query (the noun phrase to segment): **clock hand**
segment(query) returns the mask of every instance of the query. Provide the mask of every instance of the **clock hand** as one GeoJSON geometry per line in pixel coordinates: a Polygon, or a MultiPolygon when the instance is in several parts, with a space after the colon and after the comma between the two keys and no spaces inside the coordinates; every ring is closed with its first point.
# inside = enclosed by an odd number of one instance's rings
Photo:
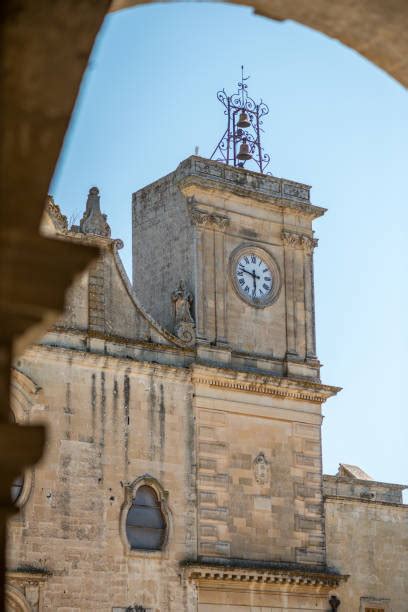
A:
{"type": "Polygon", "coordinates": [[[255,275],[255,271],[253,271],[252,275],[254,286],[253,295],[257,294],[256,293],[256,278],[260,278],[255,275]]]}
{"type": "Polygon", "coordinates": [[[241,271],[242,271],[253,276],[254,276],[254,274],[257,279],[260,279],[260,277],[256,275],[254,270],[251,272],[246,269],[240,265],[240,267],[241,271]]]}
{"type": "Polygon", "coordinates": [[[241,267],[241,269],[240,267],[241,271],[246,273],[252,276],[253,274],[253,273],[249,271],[244,268],[241,267]]]}

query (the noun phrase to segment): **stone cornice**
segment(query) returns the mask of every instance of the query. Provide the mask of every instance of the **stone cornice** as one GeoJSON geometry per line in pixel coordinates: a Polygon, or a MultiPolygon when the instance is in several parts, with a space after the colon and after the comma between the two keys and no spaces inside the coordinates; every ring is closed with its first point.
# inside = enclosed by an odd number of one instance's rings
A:
{"type": "Polygon", "coordinates": [[[30,568],[25,569],[23,568],[21,569],[11,570],[7,570],[6,575],[6,580],[12,582],[23,582],[26,584],[37,584],[40,582],[44,582],[49,579],[52,574],[48,570],[40,571],[30,568]]]}
{"type": "Polygon", "coordinates": [[[375,487],[380,486],[385,487],[389,489],[399,490],[403,490],[408,489],[408,485],[399,484],[395,483],[387,483],[380,481],[362,479],[341,477],[334,475],[329,475],[323,474],[323,480],[325,480],[338,483],[353,484],[361,485],[367,487],[375,487]]]}
{"type": "Polygon", "coordinates": [[[331,397],[337,394],[342,388],[325,385],[302,379],[298,379],[244,372],[225,368],[212,368],[208,366],[194,364],[191,366],[192,372],[192,379],[194,383],[241,392],[255,393],[290,399],[313,402],[321,404],[331,397]]]}
{"type": "Polygon", "coordinates": [[[178,366],[180,367],[145,360],[131,359],[124,357],[107,355],[103,353],[94,352],[57,346],[37,345],[33,345],[25,351],[23,359],[37,358],[55,360],[55,353],[58,353],[58,359],[71,363],[75,362],[77,366],[90,367],[98,367],[102,369],[111,369],[116,371],[145,373],[150,375],[154,374],[157,377],[162,377],[171,378],[179,380],[189,381],[192,376],[188,367],[178,366]]]}
{"type": "MultiPolygon", "coordinates": [[[[180,354],[195,355],[195,349],[184,345],[166,344],[140,339],[131,339],[120,336],[105,334],[100,332],[79,330],[65,327],[57,323],[48,333],[50,334],[55,333],[80,338],[84,340],[88,338],[93,338],[105,341],[107,343],[121,346],[125,345],[132,349],[145,349],[157,352],[171,352],[180,354]]],[[[42,339],[41,345],[56,346],[47,342],[47,334],[42,339]]]]}
{"type": "Polygon", "coordinates": [[[371,506],[376,506],[374,505],[382,506],[391,507],[402,510],[408,513],[408,504],[399,503],[368,499],[357,497],[344,496],[336,495],[323,495],[324,503],[329,502],[347,502],[352,503],[365,504],[371,506]]]}
{"type": "Polygon", "coordinates": [[[348,575],[342,575],[322,570],[321,571],[309,570],[307,568],[291,569],[276,567],[255,568],[248,564],[248,567],[232,567],[227,562],[225,565],[219,564],[210,565],[197,563],[185,566],[184,571],[186,578],[192,581],[222,581],[238,583],[240,582],[261,584],[285,584],[316,587],[315,586],[337,587],[348,579],[348,575]]]}
{"type": "MultiPolygon", "coordinates": [[[[195,384],[199,384],[241,392],[254,393],[321,404],[339,392],[341,388],[298,379],[244,372],[230,369],[199,365],[194,363],[176,366],[140,359],[109,355],[102,353],[51,345],[32,345],[25,353],[25,357],[32,358],[53,359],[56,351],[59,359],[64,359],[69,362],[73,360],[79,365],[86,367],[96,367],[152,373],[156,375],[189,381],[195,384]]],[[[171,347],[156,345],[156,349],[149,343],[141,342],[140,347],[155,351],[159,346],[162,351],[171,350],[171,347]]]]}
{"type": "Polygon", "coordinates": [[[277,209],[287,209],[312,219],[322,216],[327,210],[310,203],[310,186],[285,179],[264,175],[194,156],[191,156],[182,162],[174,173],[177,182],[184,195],[189,196],[191,189],[195,186],[211,191],[218,190],[225,191],[260,202],[264,203],[277,209]]]}

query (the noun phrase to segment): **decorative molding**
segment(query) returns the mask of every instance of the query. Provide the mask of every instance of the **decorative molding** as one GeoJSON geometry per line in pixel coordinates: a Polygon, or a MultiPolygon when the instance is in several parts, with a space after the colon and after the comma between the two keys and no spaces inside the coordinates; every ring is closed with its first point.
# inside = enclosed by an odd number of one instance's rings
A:
{"type": "Polygon", "coordinates": [[[118,253],[118,249],[122,248],[123,244],[121,240],[114,240],[109,242],[111,242],[113,255],[115,264],[120,277],[125,288],[134,306],[139,313],[158,334],[162,336],[166,340],[172,344],[182,348],[189,348],[187,344],[180,338],[179,338],[163,327],[156,321],[153,318],[145,309],[139,301],[137,296],[133,289],[118,253]]]}
{"type": "Polygon", "coordinates": [[[6,609],[11,611],[26,612],[38,612],[41,608],[41,591],[43,583],[47,581],[51,574],[46,570],[42,571],[32,566],[15,570],[6,571],[6,587],[5,591],[6,599],[6,609]]]}
{"type": "Polygon", "coordinates": [[[168,499],[169,495],[168,491],[164,489],[159,481],[147,473],[138,477],[132,482],[127,482],[123,483],[124,487],[124,501],[120,513],[120,534],[126,553],[135,556],[152,557],[157,557],[161,558],[165,555],[172,527],[172,519],[170,509],[168,505],[168,499]],[[151,487],[155,492],[160,503],[160,507],[161,511],[164,516],[166,526],[163,544],[161,550],[132,549],[129,543],[126,532],[126,524],[127,516],[138,489],[145,485],[151,487]]]}
{"type": "Polygon", "coordinates": [[[310,198],[310,186],[285,179],[278,178],[273,176],[263,175],[258,172],[252,171],[245,168],[235,168],[231,166],[221,166],[221,164],[215,161],[202,158],[196,156],[192,156],[180,163],[179,169],[186,171],[186,174],[197,174],[201,176],[206,176],[233,185],[244,186],[248,189],[255,190],[266,195],[291,198],[304,201],[309,202],[310,198]]]}
{"type": "Polygon", "coordinates": [[[340,388],[304,380],[294,379],[289,379],[284,377],[268,376],[259,376],[255,374],[244,374],[234,370],[216,368],[212,369],[201,366],[193,366],[192,381],[196,384],[202,384],[207,386],[234,390],[242,392],[255,393],[289,399],[314,402],[321,404],[341,390],[340,388]]]}
{"type": "Polygon", "coordinates": [[[283,245],[295,248],[303,249],[306,253],[310,254],[313,252],[314,248],[318,246],[318,239],[312,238],[306,235],[293,232],[286,230],[282,230],[282,237],[283,245]]]}
{"type": "Polygon", "coordinates": [[[269,387],[264,384],[259,384],[238,382],[224,381],[207,378],[198,378],[194,380],[198,384],[203,384],[219,388],[223,388],[251,393],[255,393],[274,396],[289,399],[304,400],[319,403],[325,401],[320,395],[316,395],[312,393],[293,392],[276,388],[269,387]]]}
{"type": "Polygon", "coordinates": [[[348,579],[347,575],[332,574],[324,571],[320,572],[293,569],[283,570],[279,568],[275,568],[255,569],[250,567],[246,568],[231,568],[227,566],[208,566],[204,565],[188,566],[185,569],[186,579],[194,581],[210,581],[208,580],[254,583],[284,584],[316,587],[314,586],[336,587],[348,579]]]}
{"type": "Polygon", "coordinates": [[[197,203],[195,197],[194,196],[187,198],[188,207],[189,207],[190,214],[193,224],[202,227],[213,229],[225,230],[228,225],[229,225],[230,221],[229,217],[218,213],[212,212],[198,208],[195,204],[197,203]]]}

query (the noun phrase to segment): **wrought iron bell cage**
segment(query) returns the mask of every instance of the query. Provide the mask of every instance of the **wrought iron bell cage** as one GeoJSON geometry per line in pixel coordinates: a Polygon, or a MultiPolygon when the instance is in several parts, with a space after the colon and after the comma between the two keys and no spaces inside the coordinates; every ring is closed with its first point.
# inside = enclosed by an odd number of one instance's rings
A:
{"type": "Polygon", "coordinates": [[[217,97],[225,108],[224,113],[227,117],[227,128],[212,154],[210,159],[238,167],[243,168],[247,162],[253,161],[260,173],[264,173],[270,162],[270,156],[262,150],[261,139],[263,117],[269,113],[269,107],[261,100],[257,104],[248,94],[248,86],[246,82],[249,78],[244,76],[244,67],[241,65],[241,80],[238,84],[238,91],[229,97],[224,89],[218,92],[217,97]]]}

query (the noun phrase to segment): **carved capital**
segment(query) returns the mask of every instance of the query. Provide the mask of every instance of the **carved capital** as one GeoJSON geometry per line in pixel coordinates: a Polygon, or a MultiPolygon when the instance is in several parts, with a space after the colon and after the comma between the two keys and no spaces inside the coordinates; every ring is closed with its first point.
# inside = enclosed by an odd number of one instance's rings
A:
{"type": "Polygon", "coordinates": [[[295,233],[284,230],[282,230],[282,237],[283,245],[295,248],[298,246],[299,240],[299,235],[295,233]]]}
{"type": "Polygon", "coordinates": [[[223,230],[229,225],[230,221],[229,217],[216,213],[211,212],[201,209],[196,206],[196,201],[194,196],[188,198],[188,204],[192,221],[194,225],[215,229],[223,230]]]}
{"type": "Polygon", "coordinates": [[[306,253],[311,254],[315,248],[318,244],[318,240],[310,237],[306,235],[288,231],[283,229],[282,233],[282,237],[283,245],[295,248],[303,249],[306,253]]]}
{"type": "Polygon", "coordinates": [[[314,248],[318,246],[318,239],[311,238],[305,235],[301,236],[302,247],[305,251],[305,252],[309,254],[313,253],[314,248]]]}
{"type": "Polygon", "coordinates": [[[208,228],[224,230],[228,226],[230,221],[228,217],[219,214],[207,212],[196,207],[190,209],[191,218],[194,224],[199,226],[208,228]]]}

